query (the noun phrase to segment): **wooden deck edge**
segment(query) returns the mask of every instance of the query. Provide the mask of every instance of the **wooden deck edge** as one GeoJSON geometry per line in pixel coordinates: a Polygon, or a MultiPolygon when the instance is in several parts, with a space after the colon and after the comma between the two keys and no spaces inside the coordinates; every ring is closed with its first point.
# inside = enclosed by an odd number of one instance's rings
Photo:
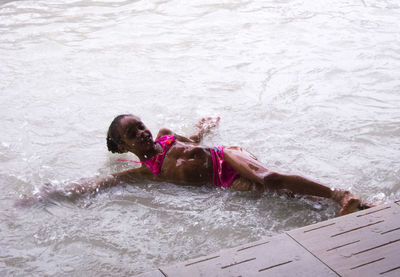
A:
{"type": "MultiPolygon", "coordinates": [[[[297,240],[291,233],[301,230],[305,232],[311,232],[315,230],[319,230],[324,228],[328,228],[343,219],[347,217],[361,217],[368,216],[386,209],[391,205],[396,204],[400,206],[400,199],[391,203],[380,205],[371,209],[363,210],[344,216],[330,219],[320,222],[302,227],[297,228],[289,231],[285,231],[284,233],[275,235],[271,237],[265,237],[258,241],[251,242],[244,245],[240,245],[235,247],[226,249],[222,249],[215,253],[211,253],[208,255],[190,259],[185,262],[176,263],[163,266],[155,270],[149,272],[145,272],[141,274],[134,276],[141,277],[148,277],[152,276],[157,277],[163,277],[170,276],[163,272],[162,268],[166,268],[177,265],[182,264],[195,263],[210,260],[216,258],[225,253],[247,249],[260,245],[268,243],[268,240],[284,235],[286,236],[297,245],[313,256],[317,261],[323,265],[332,272],[335,276],[340,276],[340,274],[327,264],[317,255],[308,249],[302,242],[297,240]]],[[[194,274],[193,276],[198,276],[194,274]]]]}
{"type": "Polygon", "coordinates": [[[338,276],[340,276],[335,270],[323,261],[316,255],[306,247],[300,242],[298,241],[288,233],[290,231],[288,231],[284,233],[289,237],[296,243],[306,251],[309,253],[321,263],[323,264],[338,276]]]}

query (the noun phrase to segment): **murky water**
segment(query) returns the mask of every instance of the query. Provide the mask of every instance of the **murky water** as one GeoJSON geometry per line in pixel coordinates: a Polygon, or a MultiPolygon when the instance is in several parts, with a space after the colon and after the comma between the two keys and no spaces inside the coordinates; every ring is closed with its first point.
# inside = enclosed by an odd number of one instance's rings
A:
{"type": "Polygon", "coordinates": [[[31,276],[67,276],[132,275],[159,266],[192,258],[333,217],[339,209],[329,201],[322,201],[317,205],[305,199],[289,199],[273,195],[259,195],[208,188],[181,187],[165,183],[137,182],[73,200],[55,200],[46,205],[23,209],[12,206],[21,195],[31,195],[46,182],[58,186],[82,177],[99,176],[131,167],[117,161],[121,156],[108,153],[105,146],[106,129],[114,116],[121,113],[138,114],[155,134],[160,127],[167,127],[183,135],[191,134],[197,121],[204,116],[222,116],[220,127],[203,140],[205,145],[240,145],[256,155],[272,169],[306,176],[335,187],[350,189],[368,200],[391,201],[400,197],[400,4],[396,0],[328,1],[275,0],[265,1],[134,1],[45,0],[39,1],[0,1],[0,98],[1,102],[0,177],[0,275],[31,276]]]}

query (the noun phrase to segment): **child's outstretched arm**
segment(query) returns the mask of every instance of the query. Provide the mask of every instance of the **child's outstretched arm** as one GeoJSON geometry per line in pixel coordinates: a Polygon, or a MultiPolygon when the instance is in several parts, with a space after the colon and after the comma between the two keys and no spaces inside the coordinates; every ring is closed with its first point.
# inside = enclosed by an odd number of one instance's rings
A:
{"type": "Polygon", "coordinates": [[[16,202],[16,206],[31,206],[39,202],[45,202],[58,199],[74,199],[84,194],[91,193],[95,193],[101,190],[118,185],[123,182],[129,182],[135,180],[152,179],[155,177],[142,167],[117,173],[104,177],[82,179],[79,181],[70,183],[62,187],[56,187],[51,184],[44,184],[37,193],[30,197],[25,197],[16,202]]]}
{"type": "Polygon", "coordinates": [[[160,130],[157,136],[157,138],[158,138],[165,135],[174,135],[178,141],[196,143],[200,143],[205,135],[210,132],[211,129],[217,126],[220,120],[220,117],[210,117],[206,118],[202,118],[196,125],[197,130],[196,133],[188,137],[185,137],[177,134],[170,130],[165,128],[161,129],[160,130]]]}
{"type": "Polygon", "coordinates": [[[65,187],[64,190],[68,195],[78,195],[86,193],[98,192],[100,190],[106,189],[120,184],[122,182],[130,182],[136,180],[150,179],[154,179],[154,175],[150,174],[146,167],[141,167],[139,168],[135,168],[128,170],[112,174],[106,177],[100,178],[94,178],[87,180],[83,180],[83,182],[70,184],[65,187]]]}

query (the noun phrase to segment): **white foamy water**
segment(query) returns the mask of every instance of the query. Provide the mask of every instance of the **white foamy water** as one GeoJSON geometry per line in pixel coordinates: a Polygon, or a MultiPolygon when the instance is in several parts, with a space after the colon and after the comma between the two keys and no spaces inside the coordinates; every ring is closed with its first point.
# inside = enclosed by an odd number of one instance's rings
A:
{"type": "Polygon", "coordinates": [[[400,198],[400,6],[396,0],[330,1],[273,0],[267,1],[87,1],[0,1],[0,98],[1,102],[0,175],[0,275],[27,276],[66,276],[131,275],[255,240],[336,216],[339,208],[328,201],[314,203],[304,199],[289,199],[273,195],[259,195],[208,188],[182,187],[164,183],[137,182],[73,200],[54,200],[50,203],[29,208],[13,207],[20,195],[31,195],[47,182],[59,186],[82,177],[101,176],[133,166],[119,163],[118,158],[135,159],[132,155],[115,155],[108,153],[105,144],[106,131],[113,117],[122,113],[133,113],[140,116],[155,134],[159,128],[167,127],[183,135],[191,134],[197,121],[203,116],[221,116],[221,126],[204,139],[204,145],[240,145],[256,155],[272,169],[306,176],[331,186],[352,190],[367,200],[388,202],[400,198]]]}

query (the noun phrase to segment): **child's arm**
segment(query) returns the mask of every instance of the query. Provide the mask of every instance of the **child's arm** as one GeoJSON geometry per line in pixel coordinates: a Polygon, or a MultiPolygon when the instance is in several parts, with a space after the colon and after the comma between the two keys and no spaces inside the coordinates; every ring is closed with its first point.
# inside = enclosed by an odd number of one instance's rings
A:
{"type": "Polygon", "coordinates": [[[66,186],[60,191],[67,196],[78,196],[82,194],[95,192],[118,185],[122,182],[129,182],[135,180],[152,179],[153,175],[144,167],[140,167],[117,173],[112,174],[106,177],[100,178],[82,179],[81,182],[73,183],[66,186]]]}
{"type": "Polygon", "coordinates": [[[204,118],[200,120],[198,124],[196,124],[196,128],[198,129],[196,133],[188,137],[188,138],[177,134],[170,130],[165,128],[161,129],[158,134],[157,137],[158,138],[165,135],[173,135],[178,141],[196,143],[200,143],[205,135],[213,128],[217,126],[220,119],[220,117],[213,118],[209,117],[208,118],[204,118]]]}
{"type": "Polygon", "coordinates": [[[25,197],[16,202],[16,206],[31,206],[38,202],[45,202],[49,200],[62,199],[73,199],[84,194],[97,192],[101,190],[115,186],[123,182],[129,182],[134,180],[149,179],[155,179],[151,172],[145,169],[145,166],[140,168],[136,168],[118,173],[112,174],[106,177],[100,178],[81,179],[80,181],[71,183],[63,187],[58,188],[50,184],[45,184],[40,188],[38,193],[36,193],[31,197],[25,197]]]}
{"type": "Polygon", "coordinates": [[[128,170],[112,174],[106,177],[100,178],[95,178],[79,183],[72,184],[65,187],[65,192],[73,194],[83,194],[89,192],[95,192],[118,185],[122,182],[124,183],[129,182],[136,180],[155,180],[154,175],[149,171],[147,167],[143,166],[139,168],[135,168],[128,170]]]}

